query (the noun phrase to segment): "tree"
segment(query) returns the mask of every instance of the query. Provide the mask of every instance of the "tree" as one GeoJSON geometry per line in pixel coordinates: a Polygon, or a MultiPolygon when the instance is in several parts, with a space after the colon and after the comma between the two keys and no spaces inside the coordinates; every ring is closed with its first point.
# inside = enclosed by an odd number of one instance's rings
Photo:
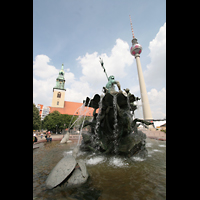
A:
{"type": "Polygon", "coordinates": [[[48,130],[54,131],[52,130],[55,129],[56,129],[57,122],[60,120],[58,118],[60,114],[58,111],[55,111],[51,113],[44,118],[43,122],[43,126],[48,130]]]}
{"type": "Polygon", "coordinates": [[[71,126],[78,117],[79,116],[74,116],[74,117],[71,115],[63,114],[62,116],[63,124],[62,125],[66,124],[65,125],[65,128],[71,128],[68,126],[71,126]]]}
{"type": "Polygon", "coordinates": [[[47,129],[48,130],[55,132],[56,132],[56,130],[59,132],[63,130],[64,129],[69,128],[70,123],[70,121],[72,126],[73,122],[77,119],[77,116],[73,116],[65,114],[61,114],[57,111],[53,111],[53,112],[46,116],[43,121],[43,127],[47,129]],[[73,117],[73,119],[71,118],[73,117]],[[65,127],[64,125],[65,123],[65,127]]]}
{"type": "Polygon", "coordinates": [[[38,130],[40,128],[41,122],[41,118],[39,114],[39,111],[33,102],[33,130],[38,130]]]}

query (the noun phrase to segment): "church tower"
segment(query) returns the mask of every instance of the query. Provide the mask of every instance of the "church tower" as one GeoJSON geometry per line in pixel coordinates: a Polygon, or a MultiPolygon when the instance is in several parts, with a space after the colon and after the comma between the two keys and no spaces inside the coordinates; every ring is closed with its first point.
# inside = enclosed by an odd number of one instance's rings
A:
{"type": "Polygon", "coordinates": [[[64,72],[63,68],[63,64],[62,63],[62,67],[56,80],[56,85],[57,86],[53,87],[53,96],[52,103],[51,107],[64,108],[65,93],[66,89],[64,87],[65,83],[64,72]]]}

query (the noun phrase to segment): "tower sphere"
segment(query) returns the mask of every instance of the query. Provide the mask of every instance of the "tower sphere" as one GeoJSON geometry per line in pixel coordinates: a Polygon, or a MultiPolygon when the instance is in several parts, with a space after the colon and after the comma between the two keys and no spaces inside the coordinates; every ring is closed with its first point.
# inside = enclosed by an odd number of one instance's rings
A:
{"type": "Polygon", "coordinates": [[[140,54],[142,51],[142,46],[139,44],[135,44],[131,47],[130,51],[133,56],[137,55],[135,54],[140,54]]]}

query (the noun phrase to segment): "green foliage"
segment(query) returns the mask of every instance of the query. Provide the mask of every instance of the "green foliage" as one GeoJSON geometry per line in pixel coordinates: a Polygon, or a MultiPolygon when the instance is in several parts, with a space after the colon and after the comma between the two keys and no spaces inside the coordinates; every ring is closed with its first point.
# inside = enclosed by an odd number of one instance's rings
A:
{"type": "Polygon", "coordinates": [[[73,123],[77,118],[77,116],[73,116],[65,114],[61,114],[57,111],[55,111],[51,113],[44,118],[43,123],[43,128],[47,128],[46,129],[51,131],[56,132],[56,127],[57,129],[57,131],[62,131],[62,129],[70,128],[69,127],[70,123],[70,121],[72,125],[73,123]],[[73,117],[73,119],[71,118],[73,117]],[[72,119],[72,123],[71,121],[72,119]],[[64,125],[65,123],[65,127],[64,125]]]}
{"type": "Polygon", "coordinates": [[[160,130],[165,133],[166,133],[166,128],[165,130],[160,130]]]}
{"type": "Polygon", "coordinates": [[[33,130],[38,130],[40,128],[41,124],[41,118],[39,114],[39,111],[34,103],[33,104],[33,130]]]}

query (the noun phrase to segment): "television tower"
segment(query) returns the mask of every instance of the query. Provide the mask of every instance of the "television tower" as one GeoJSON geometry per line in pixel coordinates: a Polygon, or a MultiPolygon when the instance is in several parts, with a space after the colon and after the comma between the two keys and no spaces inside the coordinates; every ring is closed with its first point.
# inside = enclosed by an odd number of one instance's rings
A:
{"type": "MultiPolygon", "coordinates": [[[[130,19],[132,34],[133,37],[132,42],[132,46],[130,50],[131,55],[135,56],[137,67],[138,74],[139,80],[140,89],[141,97],[142,101],[143,115],[144,120],[151,121],[153,119],[152,116],[151,111],[147,94],[145,83],[144,79],[141,65],[140,60],[140,54],[142,51],[142,46],[137,42],[137,38],[135,38],[132,25],[131,17],[129,14],[130,19]]],[[[149,128],[152,127],[150,124],[149,128]]]]}

